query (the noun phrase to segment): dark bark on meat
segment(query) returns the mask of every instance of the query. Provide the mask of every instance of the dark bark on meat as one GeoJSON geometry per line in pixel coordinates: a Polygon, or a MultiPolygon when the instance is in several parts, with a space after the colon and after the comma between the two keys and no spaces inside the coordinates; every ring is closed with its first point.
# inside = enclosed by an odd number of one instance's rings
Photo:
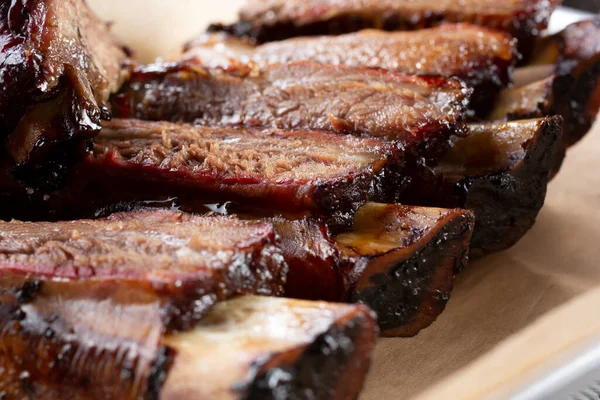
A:
{"type": "Polygon", "coordinates": [[[115,398],[122,399],[157,399],[158,390],[162,387],[172,361],[172,351],[161,344],[163,329],[161,311],[155,297],[141,291],[135,291],[123,281],[113,285],[97,282],[61,284],[31,280],[2,271],[0,278],[0,385],[0,392],[7,399],[33,398],[43,400],[69,399],[84,400],[115,398]]]}
{"type": "Polygon", "coordinates": [[[458,207],[472,210],[476,217],[475,229],[471,243],[471,256],[477,256],[504,250],[517,243],[531,228],[545,200],[548,181],[562,148],[561,141],[562,122],[560,116],[534,120],[477,124],[470,125],[470,133],[464,138],[457,138],[450,150],[437,166],[423,169],[422,174],[415,177],[411,187],[404,191],[402,197],[405,204],[415,203],[443,207],[458,207]]]}
{"type": "Polygon", "coordinates": [[[130,400],[221,398],[241,399],[256,398],[291,398],[311,393],[313,398],[326,399],[357,398],[369,367],[377,332],[372,314],[363,306],[338,305],[271,298],[247,297],[218,304],[205,318],[188,332],[163,334],[157,310],[150,307],[141,307],[129,298],[117,305],[114,296],[105,301],[77,301],[59,292],[43,301],[23,298],[23,290],[30,292],[32,288],[25,288],[18,292],[12,289],[12,283],[3,279],[0,291],[0,366],[3,370],[0,380],[3,395],[8,399],[17,398],[95,400],[110,398],[130,400]],[[273,375],[284,373],[288,379],[273,381],[273,375]]]}
{"type": "Polygon", "coordinates": [[[242,219],[272,223],[277,233],[284,258],[290,268],[283,294],[287,297],[311,300],[364,303],[376,312],[383,336],[410,337],[431,325],[444,310],[452,291],[455,278],[468,261],[469,244],[475,223],[474,214],[466,210],[427,208],[390,204],[368,203],[357,210],[348,223],[341,225],[330,219],[304,215],[268,213],[263,210],[253,210],[239,204],[205,205],[191,199],[180,198],[173,200],[173,206],[186,211],[204,214],[208,212],[235,216],[242,219]]]}
{"type": "Polygon", "coordinates": [[[508,32],[518,39],[519,51],[527,58],[534,44],[535,37],[546,28],[551,15],[560,2],[556,0],[521,0],[508,2],[467,0],[457,1],[422,1],[416,2],[409,0],[394,1],[384,0],[359,1],[353,0],[338,1],[330,0],[273,0],[267,1],[249,0],[240,13],[238,22],[232,25],[215,24],[210,27],[209,31],[225,31],[236,36],[245,37],[259,43],[286,39],[291,37],[320,35],[343,34],[369,28],[381,29],[389,31],[421,29],[446,23],[465,22],[484,26],[508,32]]]}
{"type": "Polygon", "coordinates": [[[185,329],[196,323],[216,302],[242,294],[279,295],[288,272],[280,250],[275,243],[275,232],[270,224],[257,222],[245,222],[226,217],[196,217],[173,211],[161,210],[116,214],[102,220],[83,220],[67,222],[45,223],[8,222],[0,224],[0,277],[12,276],[25,281],[24,285],[41,284],[43,297],[53,297],[56,293],[75,294],[88,301],[105,300],[105,292],[127,289],[133,298],[138,297],[155,302],[162,315],[162,320],[167,329],[185,329]],[[95,287],[99,290],[84,290],[95,287]]]}
{"type": "Polygon", "coordinates": [[[462,121],[470,92],[457,80],[441,78],[411,76],[379,70],[327,65],[308,62],[268,65],[264,69],[240,64],[226,70],[203,68],[199,62],[188,60],[173,64],[161,64],[139,68],[113,101],[116,115],[123,118],[135,118],[160,121],[187,122],[215,127],[276,128],[287,130],[315,130],[362,136],[375,136],[397,141],[409,152],[433,157],[444,150],[449,136],[462,129],[462,121]]]}
{"type": "Polygon", "coordinates": [[[444,310],[452,290],[455,277],[467,262],[470,240],[474,224],[474,215],[464,210],[447,210],[369,203],[358,210],[349,229],[337,235],[331,235],[326,223],[313,219],[292,220],[283,218],[271,218],[266,221],[272,222],[281,239],[281,246],[290,269],[284,295],[291,297],[335,301],[346,301],[364,303],[376,312],[383,336],[413,336],[433,323],[444,310]]]}
{"type": "Polygon", "coordinates": [[[499,90],[506,87],[510,81],[511,72],[517,59],[515,41],[507,34],[467,24],[456,24],[410,32],[390,32],[367,30],[347,35],[292,39],[255,46],[244,40],[223,33],[203,35],[187,45],[187,51],[182,58],[200,60],[201,64],[212,67],[232,68],[241,63],[253,62],[262,67],[270,63],[287,63],[299,61],[309,61],[327,64],[383,69],[412,75],[458,77],[474,90],[470,106],[476,109],[478,115],[486,115],[499,90]]]}
{"type": "Polygon", "coordinates": [[[509,89],[501,93],[499,102],[488,119],[495,120],[504,118],[509,120],[556,115],[562,116],[564,120],[564,129],[563,140],[565,148],[574,145],[590,131],[600,108],[600,17],[593,20],[579,22],[571,25],[558,34],[539,40],[531,66],[517,72],[515,76],[518,80],[515,88],[509,89]]]}
{"type": "Polygon", "coordinates": [[[402,179],[402,153],[396,146],[373,138],[358,138],[311,132],[256,131],[227,128],[207,128],[173,124],[126,120],[116,120],[106,124],[106,128],[96,139],[93,153],[82,168],[80,183],[87,179],[90,190],[114,190],[118,188],[130,193],[146,194],[149,198],[165,196],[194,196],[206,202],[217,201],[238,201],[244,204],[287,211],[307,211],[326,215],[351,211],[367,201],[389,201],[406,185],[402,179]]]}
{"type": "MultiPolygon", "coordinates": [[[[385,336],[413,336],[434,322],[444,309],[452,289],[455,276],[466,263],[474,221],[471,213],[463,210],[444,210],[369,203],[361,207],[356,213],[346,212],[340,217],[288,214],[282,215],[269,208],[249,209],[246,202],[244,206],[230,205],[219,210],[224,213],[274,225],[289,272],[284,290],[285,296],[313,300],[362,302],[372,307],[379,315],[385,336]]],[[[160,192],[160,185],[149,195],[133,189],[129,192],[115,188],[98,203],[106,207],[98,210],[87,209],[90,214],[100,214],[145,206],[172,207],[195,213],[212,212],[196,197],[167,198],[171,191],[160,192]]],[[[88,194],[78,192],[77,202],[65,208],[81,213],[90,203],[88,194]]],[[[99,190],[98,196],[109,191],[106,187],[99,190]]],[[[151,171],[143,175],[152,182],[151,171]]]]}
{"type": "Polygon", "coordinates": [[[19,167],[15,173],[18,178],[45,188],[60,185],[62,176],[56,177],[54,164],[69,166],[86,150],[85,141],[99,132],[101,120],[110,118],[108,97],[117,90],[124,77],[125,52],[112,38],[106,24],[98,20],[83,0],[20,0],[16,1],[3,1],[0,5],[0,40],[3,44],[0,55],[0,136],[6,145],[2,151],[3,157],[12,159],[12,163],[19,167]]]}
{"type": "MultiPolygon", "coordinates": [[[[195,204],[202,204],[216,195],[220,201],[238,200],[245,208],[254,208],[253,216],[275,224],[278,235],[283,240],[284,256],[291,269],[287,287],[289,296],[313,299],[366,302],[380,312],[388,335],[413,335],[433,322],[445,306],[456,273],[465,262],[473,223],[471,214],[465,211],[431,210],[394,206],[360,205],[368,200],[363,186],[355,187],[351,178],[355,171],[366,170],[371,180],[378,168],[385,168],[387,145],[377,139],[361,139],[343,136],[297,132],[289,135],[227,129],[194,128],[182,125],[125,120],[116,120],[107,124],[109,128],[96,139],[96,151],[82,168],[73,188],[57,195],[59,206],[51,206],[53,199],[47,201],[45,210],[56,208],[59,218],[75,218],[86,212],[92,216],[99,208],[141,205],[175,196],[180,197],[162,205],[169,207],[174,202],[188,211],[203,212],[207,210],[187,207],[186,200],[193,199],[195,204]],[[272,218],[278,211],[310,214],[308,218],[272,218]],[[340,201],[347,193],[361,193],[361,201],[340,201]],[[321,187],[336,189],[333,203],[328,192],[314,191],[321,187]],[[286,164],[269,156],[283,154],[286,164]],[[305,193],[312,193],[310,203],[305,203],[305,193]],[[350,182],[349,190],[335,183],[350,182]],[[368,221],[380,221],[382,226],[370,225],[368,221]],[[306,204],[320,204],[320,208],[306,207],[306,204]],[[319,202],[321,198],[331,199],[326,203],[319,202]]],[[[379,185],[366,185],[372,190],[385,188],[393,190],[383,197],[396,198],[398,174],[389,173],[390,182],[379,185]]]]}
{"type": "Polygon", "coordinates": [[[167,380],[162,395],[165,400],[208,398],[256,399],[311,398],[329,400],[358,398],[370,364],[370,359],[377,336],[377,330],[373,314],[364,306],[304,302],[296,300],[265,298],[241,298],[236,300],[218,305],[194,331],[166,338],[165,342],[179,353],[175,359],[172,371],[167,380]],[[224,334],[222,339],[213,334],[226,329],[232,333],[224,334]],[[248,361],[239,362],[246,351],[252,355],[248,361]],[[214,372],[213,365],[220,372],[217,377],[214,372]],[[189,342],[197,345],[190,349],[189,342]]]}

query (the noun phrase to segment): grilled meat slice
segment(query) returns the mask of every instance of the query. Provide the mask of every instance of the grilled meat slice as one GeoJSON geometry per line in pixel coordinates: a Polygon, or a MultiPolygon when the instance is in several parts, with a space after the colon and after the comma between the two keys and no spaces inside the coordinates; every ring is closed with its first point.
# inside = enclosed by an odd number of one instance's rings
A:
{"type": "Polygon", "coordinates": [[[532,49],[535,36],[545,29],[551,15],[561,1],[555,0],[517,0],[506,2],[500,2],[492,0],[444,0],[440,1],[430,0],[421,1],[405,0],[249,0],[239,13],[239,22],[229,26],[218,24],[210,26],[209,31],[225,31],[237,36],[246,37],[259,43],[285,39],[296,36],[305,36],[349,33],[368,28],[372,28],[390,31],[421,29],[446,23],[463,22],[481,25],[508,32],[518,39],[520,52],[527,56],[532,49]]]}
{"type": "Polygon", "coordinates": [[[474,217],[469,211],[413,207],[397,205],[369,203],[359,209],[353,219],[353,225],[343,233],[331,235],[325,222],[312,219],[291,220],[279,217],[270,219],[280,237],[285,259],[290,269],[284,295],[289,297],[365,303],[377,313],[380,328],[384,336],[413,336],[433,323],[444,310],[452,290],[455,277],[467,262],[469,244],[474,224],[474,217]]]}
{"type": "Polygon", "coordinates": [[[69,286],[65,283],[30,281],[4,270],[0,274],[0,389],[7,400],[33,398],[44,400],[68,399],[79,400],[124,399],[156,399],[156,393],[164,383],[165,375],[171,365],[171,353],[161,342],[164,332],[160,308],[156,298],[120,282],[110,285],[98,281],[69,286]]]}
{"type": "Polygon", "coordinates": [[[560,153],[564,156],[561,140],[562,118],[556,117],[509,122],[472,124],[469,128],[469,135],[464,138],[455,138],[453,146],[436,167],[424,168],[421,175],[416,175],[411,187],[404,191],[402,196],[405,203],[414,203],[442,207],[458,207],[472,210],[477,218],[471,244],[471,256],[477,256],[506,249],[517,243],[531,228],[545,200],[548,182],[560,153]]]}
{"type": "Polygon", "coordinates": [[[2,45],[0,55],[0,136],[7,145],[3,152],[11,157],[15,165],[26,166],[17,171],[18,177],[43,186],[56,186],[61,167],[70,163],[87,148],[83,142],[99,132],[101,120],[109,117],[109,96],[117,90],[124,77],[125,52],[112,38],[106,24],[98,20],[83,0],[24,0],[20,1],[3,1],[0,5],[0,41],[2,45]]]}
{"type": "MultiPolygon", "coordinates": [[[[289,268],[284,293],[286,297],[313,300],[364,303],[376,312],[383,336],[413,336],[433,323],[444,310],[452,291],[455,277],[468,262],[469,243],[475,223],[474,214],[467,210],[414,207],[392,204],[368,203],[359,208],[346,224],[337,224],[335,220],[307,215],[273,213],[249,208],[240,204],[232,203],[205,205],[193,199],[179,198],[167,203],[179,209],[200,214],[214,213],[234,216],[244,220],[266,222],[274,226],[284,258],[289,268]]],[[[135,207],[135,201],[127,206],[135,207]]]]}
{"type": "Polygon", "coordinates": [[[227,399],[292,397],[312,393],[317,399],[357,398],[368,370],[377,332],[372,314],[363,306],[338,305],[272,298],[244,297],[219,304],[212,309],[202,321],[187,332],[162,334],[159,311],[150,307],[144,307],[125,301],[115,306],[115,297],[102,301],[77,301],[59,292],[50,298],[21,300],[22,296],[4,281],[0,290],[0,366],[4,372],[0,376],[0,386],[8,399],[31,397],[43,400],[66,398],[77,400],[117,399],[179,399],[216,398],[227,399]],[[283,374],[286,379],[275,379],[283,374]]]}
{"type": "Polygon", "coordinates": [[[155,210],[116,214],[103,220],[84,220],[50,223],[0,222],[0,276],[13,276],[24,281],[23,285],[40,287],[36,296],[52,297],[59,293],[78,295],[83,301],[104,300],[107,293],[128,287],[129,297],[140,297],[148,304],[151,300],[159,304],[165,326],[169,329],[187,328],[198,321],[215,302],[241,294],[278,295],[281,290],[288,269],[275,242],[275,232],[271,224],[256,222],[245,222],[229,217],[197,217],[174,211],[155,210]]]}
{"type": "Polygon", "coordinates": [[[516,60],[515,42],[507,34],[467,24],[454,24],[411,32],[389,32],[370,30],[345,35],[301,38],[269,43],[259,46],[254,46],[244,40],[223,33],[202,35],[188,45],[184,58],[201,60],[203,64],[212,67],[230,68],[240,63],[254,62],[262,67],[271,63],[286,63],[306,60],[324,64],[343,65],[357,67],[380,68],[391,71],[414,75],[435,75],[447,77],[458,77],[474,90],[470,104],[482,115],[488,112],[497,92],[508,85],[512,69],[516,60]]]}
{"type": "Polygon", "coordinates": [[[220,304],[193,331],[166,337],[164,343],[175,350],[176,354],[171,371],[167,378],[161,397],[167,400],[206,398],[239,399],[311,398],[326,399],[357,399],[370,366],[370,360],[377,336],[377,330],[373,314],[365,306],[318,303],[284,299],[244,297],[220,304]]]}
{"type": "Polygon", "coordinates": [[[145,120],[164,120],[178,122],[194,122],[201,125],[255,128],[277,128],[287,130],[320,130],[346,134],[375,136],[398,141],[409,151],[426,154],[437,154],[446,144],[448,136],[460,130],[469,91],[458,81],[441,78],[409,76],[378,70],[304,62],[270,65],[261,70],[255,66],[238,65],[227,70],[203,68],[199,63],[188,60],[174,64],[147,66],[135,70],[131,79],[114,99],[115,114],[123,118],[137,118],[145,120]]]}
{"type": "Polygon", "coordinates": [[[600,108],[600,16],[595,19],[574,23],[558,34],[539,40],[531,66],[517,71],[515,87],[502,92],[497,105],[487,119],[516,119],[555,115],[561,115],[564,120],[564,128],[563,141],[566,148],[577,142],[589,132],[600,108]]]}
{"type": "Polygon", "coordinates": [[[290,211],[309,211],[326,214],[349,211],[369,200],[381,201],[393,198],[404,183],[396,171],[402,165],[401,153],[394,145],[372,138],[359,138],[314,132],[259,131],[227,128],[208,128],[159,122],[150,122],[130,120],[115,120],[105,124],[105,128],[95,141],[93,154],[87,160],[91,172],[82,174],[81,180],[92,177],[91,186],[114,191],[119,186],[124,191],[157,196],[194,196],[208,202],[233,200],[262,207],[290,211]]]}

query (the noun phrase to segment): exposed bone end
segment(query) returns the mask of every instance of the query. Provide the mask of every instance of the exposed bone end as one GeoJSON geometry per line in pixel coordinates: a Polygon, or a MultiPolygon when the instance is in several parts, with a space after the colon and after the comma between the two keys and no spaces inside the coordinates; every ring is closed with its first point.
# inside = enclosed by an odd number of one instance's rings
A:
{"type": "Polygon", "coordinates": [[[358,211],[352,231],[336,236],[336,241],[346,247],[342,252],[342,257],[352,261],[353,267],[348,273],[346,284],[352,287],[350,296],[351,300],[369,305],[377,314],[380,327],[384,336],[413,336],[433,323],[443,311],[450,296],[456,274],[466,265],[470,240],[474,226],[474,216],[470,211],[427,208],[369,203],[358,211]]]}
{"type": "Polygon", "coordinates": [[[375,318],[364,306],[338,305],[284,299],[253,297],[244,297],[217,305],[193,331],[166,336],[164,343],[175,352],[173,364],[160,399],[177,400],[204,398],[234,399],[291,398],[296,396],[331,399],[356,398],[360,392],[364,379],[369,368],[371,355],[377,335],[375,318]]]}

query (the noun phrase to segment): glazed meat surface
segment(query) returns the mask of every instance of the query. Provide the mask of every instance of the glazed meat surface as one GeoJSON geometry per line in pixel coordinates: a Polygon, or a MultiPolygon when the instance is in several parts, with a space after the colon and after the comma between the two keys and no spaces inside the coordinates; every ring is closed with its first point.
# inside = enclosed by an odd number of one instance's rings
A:
{"type": "Polygon", "coordinates": [[[306,302],[297,300],[249,297],[218,304],[193,331],[166,337],[164,343],[176,351],[172,369],[165,383],[161,398],[172,399],[222,398],[227,399],[300,398],[307,396],[322,399],[343,399],[357,398],[360,392],[368,370],[377,335],[375,319],[371,312],[364,306],[306,302]],[[287,379],[276,379],[284,373],[287,379]]]}
{"type": "Polygon", "coordinates": [[[20,178],[33,180],[42,185],[65,164],[69,164],[86,149],[82,142],[99,132],[101,120],[109,117],[109,96],[118,89],[124,77],[125,52],[113,39],[106,24],[98,20],[83,0],[25,0],[21,1],[3,1],[0,5],[0,40],[3,44],[0,53],[0,134],[7,145],[5,151],[16,165],[26,164],[45,167],[21,172],[20,178]]]}
{"type": "Polygon", "coordinates": [[[493,102],[494,94],[510,82],[510,72],[516,60],[516,51],[513,40],[507,34],[467,24],[456,24],[410,32],[389,32],[374,30],[367,30],[347,35],[298,38],[254,46],[244,40],[225,34],[206,34],[189,43],[184,58],[199,59],[206,66],[229,68],[239,63],[254,62],[262,66],[272,63],[286,63],[305,60],[326,64],[376,68],[413,75],[435,75],[460,78],[475,90],[470,106],[480,108],[493,102]]]}
{"type": "Polygon", "coordinates": [[[413,336],[433,323],[444,310],[452,291],[455,278],[468,261],[469,245],[475,222],[473,213],[467,210],[430,208],[393,204],[365,203],[344,224],[337,224],[335,218],[319,217],[302,214],[279,213],[266,210],[251,209],[238,203],[204,204],[193,199],[181,197],[171,200],[171,205],[187,212],[233,216],[245,220],[272,224],[277,234],[282,252],[289,269],[284,290],[285,297],[309,300],[361,303],[369,306],[378,316],[378,322],[384,336],[413,336]]]}
{"type": "Polygon", "coordinates": [[[79,400],[114,399],[179,399],[217,398],[224,399],[273,398],[282,393],[292,398],[310,393],[318,399],[354,398],[358,396],[368,370],[378,331],[372,313],[363,306],[343,305],[251,296],[217,304],[201,322],[185,332],[166,334],[162,333],[158,310],[128,302],[117,303],[114,298],[102,301],[80,301],[60,292],[50,297],[23,299],[19,293],[3,281],[0,291],[3,306],[0,310],[0,385],[8,399],[34,396],[40,400],[70,399],[79,400]],[[275,380],[282,372],[287,379],[275,380]]]}
{"type": "Polygon", "coordinates": [[[565,148],[574,145],[590,131],[600,108],[600,18],[574,23],[561,32],[539,40],[531,66],[517,70],[515,74],[515,87],[502,91],[498,103],[487,119],[515,119],[557,115],[563,116],[564,122],[563,144],[565,148]]]}
{"type": "Polygon", "coordinates": [[[171,65],[158,65],[142,67],[134,71],[132,78],[115,98],[115,112],[119,117],[189,122],[210,126],[265,128],[278,128],[288,130],[320,130],[361,136],[366,135],[398,141],[408,150],[418,148],[420,152],[435,153],[445,144],[448,136],[460,129],[469,92],[458,81],[439,78],[409,76],[384,71],[304,62],[272,65],[262,69],[241,65],[226,70],[205,68],[194,62],[185,61],[171,65]]]}
{"type": "Polygon", "coordinates": [[[12,221],[0,223],[0,270],[3,276],[12,274],[23,277],[37,285],[58,285],[65,288],[89,285],[93,283],[104,284],[108,287],[121,284],[129,286],[135,291],[156,297],[165,311],[166,323],[176,326],[192,323],[216,302],[243,293],[276,295],[280,293],[287,269],[275,240],[275,233],[271,224],[256,222],[244,222],[228,217],[199,217],[168,210],[151,210],[111,215],[106,219],[49,223],[12,221]]]}
{"type": "Polygon", "coordinates": [[[473,0],[414,1],[410,0],[306,0],[249,0],[239,13],[239,22],[231,26],[213,25],[210,30],[226,30],[238,36],[248,37],[258,42],[280,40],[295,36],[323,35],[348,33],[367,28],[373,28],[391,31],[420,29],[449,22],[462,22],[473,23],[509,32],[518,39],[522,52],[527,53],[532,45],[532,39],[547,26],[548,20],[559,2],[555,0],[517,0],[500,2],[492,0],[477,1],[473,0]]]}
{"type": "Polygon", "coordinates": [[[352,225],[341,233],[331,235],[325,223],[314,219],[291,220],[283,218],[265,219],[273,224],[280,237],[284,256],[290,268],[284,294],[289,297],[364,303],[376,312],[380,328],[385,336],[413,336],[433,323],[444,310],[452,290],[455,277],[467,262],[470,238],[473,230],[474,218],[470,212],[463,210],[452,210],[369,203],[359,209],[353,219],[352,225]]]}
{"type": "Polygon", "coordinates": [[[373,138],[359,138],[314,132],[284,132],[276,130],[261,131],[227,128],[209,128],[158,122],[149,122],[130,120],[115,120],[106,124],[105,128],[95,141],[93,155],[88,159],[93,177],[114,187],[118,182],[131,189],[129,182],[140,185],[140,190],[160,195],[194,194],[203,199],[221,201],[236,200],[265,207],[289,210],[305,210],[328,213],[352,207],[370,199],[385,199],[398,189],[398,183],[386,179],[396,179],[391,172],[402,165],[401,153],[392,145],[373,138]]]}
{"type": "Polygon", "coordinates": [[[422,174],[416,174],[411,186],[403,192],[401,198],[406,203],[415,203],[441,207],[459,207],[474,211],[476,219],[475,229],[471,243],[471,253],[476,256],[505,250],[515,244],[531,229],[544,203],[549,179],[558,168],[564,156],[564,150],[561,143],[562,121],[560,117],[545,118],[510,122],[484,123],[469,125],[469,134],[462,138],[454,138],[453,145],[437,166],[423,169],[422,174]]]}

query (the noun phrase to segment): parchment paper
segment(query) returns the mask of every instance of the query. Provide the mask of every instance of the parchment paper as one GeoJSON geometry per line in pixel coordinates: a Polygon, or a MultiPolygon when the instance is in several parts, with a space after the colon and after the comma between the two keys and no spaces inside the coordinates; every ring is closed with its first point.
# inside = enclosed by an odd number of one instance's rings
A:
{"type": "MultiPolygon", "coordinates": [[[[481,398],[500,387],[504,390],[517,383],[532,366],[542,363],[567,343],[573,343],[600,332],[600,204],[600,124],[584,140],[571,150],[560,174],[551,184],[546,204],[534,229],[513,249],[471,264],[460,278],[447,310],[435,324],[414,339],[383,339],[377,349],[374,365],[363,398],[367,400],[412,398],[429,389],[422,399],[454,399],[481,398]],[[555,310],[572,299],[574,303],[559,311],[555,310]],[[577,299],[597,287],[599,292],[577,299]]],[[[181,44],[203,30],[208,22],[233,19],[236,11],[244,0],[89,0],[103,18],[115,22],[114,31],[146,62],[158,56],[168,57],[179,52],[181,44]]]]}

